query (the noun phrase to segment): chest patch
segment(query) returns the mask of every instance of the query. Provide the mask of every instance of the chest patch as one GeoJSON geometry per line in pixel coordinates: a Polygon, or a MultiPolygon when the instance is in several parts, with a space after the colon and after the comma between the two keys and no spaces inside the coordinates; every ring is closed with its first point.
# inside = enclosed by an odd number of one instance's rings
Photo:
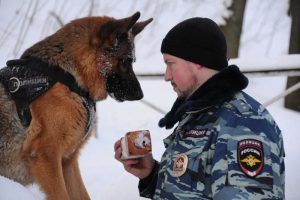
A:
{"type": "Polygon", "coordinates": [[[239,165],[239,166],[243,173],[250,177],[254,177],[260,173],[263,168],[264,164],[264,155],[262,142],[258,140],[252,139],[243,139],[245,140],[238,141],[237,148],[237,161],[239,165]]]}
{"type": "Polygon", "coordinates": [[[206,136],[206,133],[208,129],[206,128],[204,129],[196,129],[190,130],[186,132],[185,131],[184,137],[190,137],[197,138],[201,138],[206,136]]]}
{"type": "Polygon", "coordinates": [[[173,174],[175,177],[179,177],[183,175],[185,172],[187,168],[188,162],[188,158],[186,154],[179,154],[175,159],[173,167],[173,174]]]}

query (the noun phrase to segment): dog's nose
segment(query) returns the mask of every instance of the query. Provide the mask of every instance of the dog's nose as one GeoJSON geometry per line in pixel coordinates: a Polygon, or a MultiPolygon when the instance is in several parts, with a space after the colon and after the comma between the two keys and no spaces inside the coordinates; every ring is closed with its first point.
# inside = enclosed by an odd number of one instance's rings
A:
{"type": "Polygon", "coordinates": [[[138,100],[139,100],[143,98],[144,96],[142,91],[140,90],[141,91],[136,91],[135,95],[129,96],[129,99],[127,100],[133,100],[131,101],[138,100]]]}
{"type": "Polygon", "coordinates": [[[143,98],[144,96],[142,91],[138,93],[140,94],[137,95],[137,100],[139,100],[143,98]]]}

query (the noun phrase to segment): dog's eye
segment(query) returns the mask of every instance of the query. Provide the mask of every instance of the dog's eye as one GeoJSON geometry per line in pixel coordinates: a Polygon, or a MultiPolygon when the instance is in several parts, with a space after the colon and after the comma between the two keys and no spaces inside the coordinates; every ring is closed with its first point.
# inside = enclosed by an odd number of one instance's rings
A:
{"type": "Polygon", "coordinates": [[[119,69],[120,69],[122,73],[127,72],[131,65],[131,62],[130,62],[126,60],[121,60],[119,63],[119,69]]]}
{"type": "Polygon", "coordinates": [[[130,57],[131,58],[127,58],[125,62],[131,63],[134,62],[134,59],[130,57]]]}
{"type": "Polygon", "coordinates": [[[131,56],[124,58],[119,60],[119,64],[117,65],[119,65],[119,69],[123,72],[127,72],[132,68],[132,64],[134,61],[134,57],[129,57],[131,56]]]}
{"type": "Polygon", "coordinates": [[[123,73],[128,71],[128,69],[125,65],[121,64],[119,67],[119,68],[121,71],[123,73]]]}
{"type": "Polygon", "coordinates": [[[119,42],[121,42],[126,41],[128,37],[128,33],[126,32],[124,33],[122,33],[117,36],[119,42]]]}

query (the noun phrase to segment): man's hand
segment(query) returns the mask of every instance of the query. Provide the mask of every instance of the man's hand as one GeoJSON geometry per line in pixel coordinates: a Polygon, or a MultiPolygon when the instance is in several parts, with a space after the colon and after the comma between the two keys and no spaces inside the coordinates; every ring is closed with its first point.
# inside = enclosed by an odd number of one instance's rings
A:
{"type": "Polygon", "coordinates": [[[145,156],[141,158],[124,160],[121,159],[122,151],[121,144],[121,140],[119,140],[114,144],[115,158],[116,160],[120,161],[123,165],[126,171],[141,179],[142,179],[148,176],[151,172],[154,166],[155,162],[155,161],[153,158],[152,154],[145,155],[145,156]]]}

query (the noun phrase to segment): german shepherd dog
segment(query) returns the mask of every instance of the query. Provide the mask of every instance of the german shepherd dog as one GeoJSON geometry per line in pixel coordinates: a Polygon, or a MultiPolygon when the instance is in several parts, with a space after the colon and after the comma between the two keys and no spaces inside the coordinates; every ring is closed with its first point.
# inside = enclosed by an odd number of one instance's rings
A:
{"type": "MultiPolygon", "coordinates": [[[[88,17],[75,20],[64,26],[52,35],[37,43],[25,51],[20,59],[12,63],[11,69],[15,70],[15,65],[24,65],[47,74],[47,70],[51,72],[49,76],[52,81],[44,92],[24,103],[21,95],[14,95],[16,91],[26,84],[37,83],[33,81],[19,83],[21,80],[14,76],[8,81],[17,81],[13,85],[17,87],[12,90],[0,81],[0,175],[10,178],[24,185],[35,182],[39,185],[48,200],[83,200],[90,199],[82,180],[78,164],[78,153],[91,134],[93,128],[87,128],[91,122],[95,122],[94,116],[89,106],[94,108],[96,101],[104,100],[108,95],[118,101],[133,100],[138,100],[143,97],[143,93],[132,68],[132,63],[135,59],[134,50],[134,38],[139,33],[151,22],[152,18],[141,22],[137,22],[140,16],[139,11],[130,17],[122,19],[115,19],[107,16],[99,17],[88,17]],[[27,124],[22,118],[29,114],[29,120],[27,124]],[[69,80],[64,82],[64,77],[69,80]],[[53,75],[53,71],[58,73],[53,75]]],[[[28,88],[29,92],[36,92],[39,88],[28,88]]]]}

